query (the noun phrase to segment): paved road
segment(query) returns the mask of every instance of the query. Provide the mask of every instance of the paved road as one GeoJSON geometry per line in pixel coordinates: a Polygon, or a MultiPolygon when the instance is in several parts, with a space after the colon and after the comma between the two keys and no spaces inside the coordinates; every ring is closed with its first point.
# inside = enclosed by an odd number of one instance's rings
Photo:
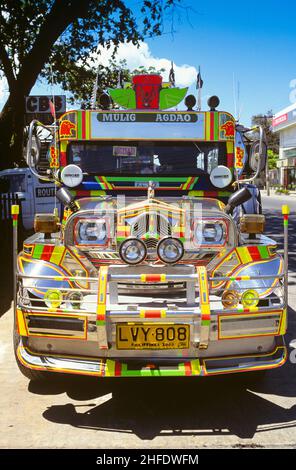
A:
{"type": "MultiPolygon", "coordinates": [[[[280,369],[269,372],[265,380],[257,384],[246,383],[243,377],[222,377],[198,380],[167,379],[129,382],[67,377],[48,384],[38,385],[27,381],[18,371],[13,358],[11,341],[12,311],[7,308],[9,298],[6,292],[0,305],[2,316],[0,320],[0,379],[1,383],[0,406],[0,447],[43,448],[156,448],[245,447],[296,446],[296,365],[288,363],[280,369]]],[[[293,210],[290,226],[291,243],[290,248],[290,319],[288,339],[296,338],[296,295],[295,291],[296,273],[295,252],[296,203],[287,198],[263,198],[263,202],[269,217],[267,232],[275,237],[281,247],[282,236],[280,208],[282,203],[290,202],[293,210]]]]}

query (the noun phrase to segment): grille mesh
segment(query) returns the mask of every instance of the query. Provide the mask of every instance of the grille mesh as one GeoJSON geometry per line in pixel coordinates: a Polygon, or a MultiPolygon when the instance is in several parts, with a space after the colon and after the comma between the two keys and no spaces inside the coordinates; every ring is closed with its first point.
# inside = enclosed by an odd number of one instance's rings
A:
{"type": "Polygon", "coordinates": [[[156,234],[161,238],[167,236],[171,236],[172,231],[169,223],[166,218],[158,214],[142,214],[136,221],[132,226],[131,231],[132,236],[137,237],[142,237],[146,234],[156,234]]]}

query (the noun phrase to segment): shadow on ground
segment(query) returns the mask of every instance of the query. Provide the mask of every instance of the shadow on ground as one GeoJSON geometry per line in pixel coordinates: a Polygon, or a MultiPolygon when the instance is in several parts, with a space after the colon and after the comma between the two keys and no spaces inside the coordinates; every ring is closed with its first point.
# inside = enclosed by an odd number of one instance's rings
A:
{"type": "MultiPolygon", "coordinates": [[[[276,429],[285,429],[296,426],[296,405],[289,409],[283,408],[256,394],[256,392],[276,395],[285,393],[287,376],[291,373],[288,365],[280,370],[269,372],[260,385],[252,384],[252,380],[242,373],[243,377],[215,377],[204,379],[118,379],[105,379],[99,381],[88,378],[62,378],[55,383],[39,385],[31,383],[29,389],[31,393],[54,395],[67,392],[68,398],[82,404],[69,402],[63,405],[51,405],[42,413],[45,419],[55,423],[66,424],[77,428],[136,434],[141,440],[151,440],[158,436],[181,435],[179,436],[234,435],[243,439],[251,439],[255,433],[276,429]],[[246,384],[250,379],[250,385],[246,384]]],[[[296,397],[296,382],[294,369],[293,383],[296,397]]]]}
{"type": "MultiPolygon", "coordinates": [[[[244,374],[205,378],[103,379],[63,376],[55,376],[52,382],[38,383],[30,382],[29,389],[30,393],[52,396],[53,404],[42,413],[45,419],[55,423],[67,424],[76,428],[131,433],[144,440],[151,440],[158,436],[175,435],[185,436],[234,435],[243,439],[252,439],[256,433],[277,429],[286,429],[296,426],[296,406],[286,409],[272,402],[267,395],[296,398],[296,365],[289,361],[282,368],[269,371],[262,377],[255,374],[244,374]],[[63,405],[56,405],[54,396],[65,392],[70,401],[63,405]]],[[[290,330],[287,336],[287,342],[296,337],[295,310],[289,309],[290,330]]]]}

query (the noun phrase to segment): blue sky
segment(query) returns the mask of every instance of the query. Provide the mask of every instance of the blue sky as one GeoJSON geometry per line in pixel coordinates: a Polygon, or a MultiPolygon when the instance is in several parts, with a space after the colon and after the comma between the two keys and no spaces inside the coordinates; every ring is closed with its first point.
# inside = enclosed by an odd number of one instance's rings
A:
{"type": "Polygon", "coordinates": [[[150,49],[154,55],[170,57],[177,64],[185,63],[196,66],[201,65],[202,75],[204,82],[203,94],[207,95],[216,94],[220,97],[221,107],[234,112],[233,85],[233,73],[235,77],[236,88],[239,80],[241,120],[248,123],[253,114],[265,112],[271,108],[275,113],[290,104],[289,96],[291,91],[290,82],[296,78],[296,3],[285,1],[265,0],[242,2],[230,0],[224,1],[191,1],[184,2],[195,10],[190,12],[191,27],[184,17],[181,25],[176,25],[177,32],[173,39],[169,34],[154,40],[147,40],[150,49]]]}
{"type": "MultiPolygon", "coordinates": [[[[192,8],[188,11],[190,22],[186,20],[185,10],[181,11],[181,22],[176,15],[174,36],[170,35],[170,19],[165,22],[165,35],[152,39],[146,39],[138,50],[130,45],[124,45],[119,51],[118,58],[126,58],[131,69],[136,66],[146,65],[164,66],[167,71],[165,76],[167,80],[171,59],[175,64],[176,82],[181,86],[190,86],[190,91],[195,93],[196,70],[200,64],[204,83],[203,92],[203,108],[207,108],[206,101],[208,96],[216,94],[220,97],[220,108],[235,113],[234,97],[237,93],[238,81],[240,98],[237,104],[237,115],[240,110],[240,121],[248,125],[253,114],[263,113],[272,108],[274,113],[291,104],[289,96],[292,90],[290,86],[291,81],[296,78],[296,4],[286,1],[270,0],[248,1],[243,5],[240,1],[194,0],[183,0],[182,4],[192,8]],[[235,94],[233,87],[235,81],[235,94]]],[[[31,94],[50,94],[51,87],[37,84],[31,94]]],[[[137,13],[142,2],[138,0],[126,0],[127,4],[137,13]]],[[[109,57],[107,51],[102,51],[101,61],[107,64],[109,57]]],[[[55,94],[61,93],[61,89],[55,85],[55,94]]]]}

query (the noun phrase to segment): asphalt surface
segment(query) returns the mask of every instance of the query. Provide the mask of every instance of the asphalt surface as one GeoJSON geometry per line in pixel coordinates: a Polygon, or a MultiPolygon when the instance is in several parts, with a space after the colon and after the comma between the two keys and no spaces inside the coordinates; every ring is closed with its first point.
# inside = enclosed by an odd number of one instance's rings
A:
{"type": "MultiPolygon", "coordinates": [[[[289,361],[281,368],[269,372],[261,382],[253,382],[247,375],[214,377],[207,379],[155,379],[127,380],[95,379],[76,377],[57,377],[55,381],[42,384],[30,382],[20,374],[15,363],[12,348],[12,331],[11,286],[7,273],[11,262],[8,256],[6,264],[2,264],[2,292],[0,296],[0,376],[1,389],[0,400],[0,448],[164,448],[275,447],[296,447],[296,365],[289,361]]],[[[266,233],[277,239],[280,250],[282,246],[282,228],[281,205],[289,203],[291,207],[290,226],[290,242],[289,331],[287,341],[296,338],[295,312],[296,308],[296,261],[295,256],[296,198],[279,197],[263,197],[263,205],[268,221],[266,233]]]]}

